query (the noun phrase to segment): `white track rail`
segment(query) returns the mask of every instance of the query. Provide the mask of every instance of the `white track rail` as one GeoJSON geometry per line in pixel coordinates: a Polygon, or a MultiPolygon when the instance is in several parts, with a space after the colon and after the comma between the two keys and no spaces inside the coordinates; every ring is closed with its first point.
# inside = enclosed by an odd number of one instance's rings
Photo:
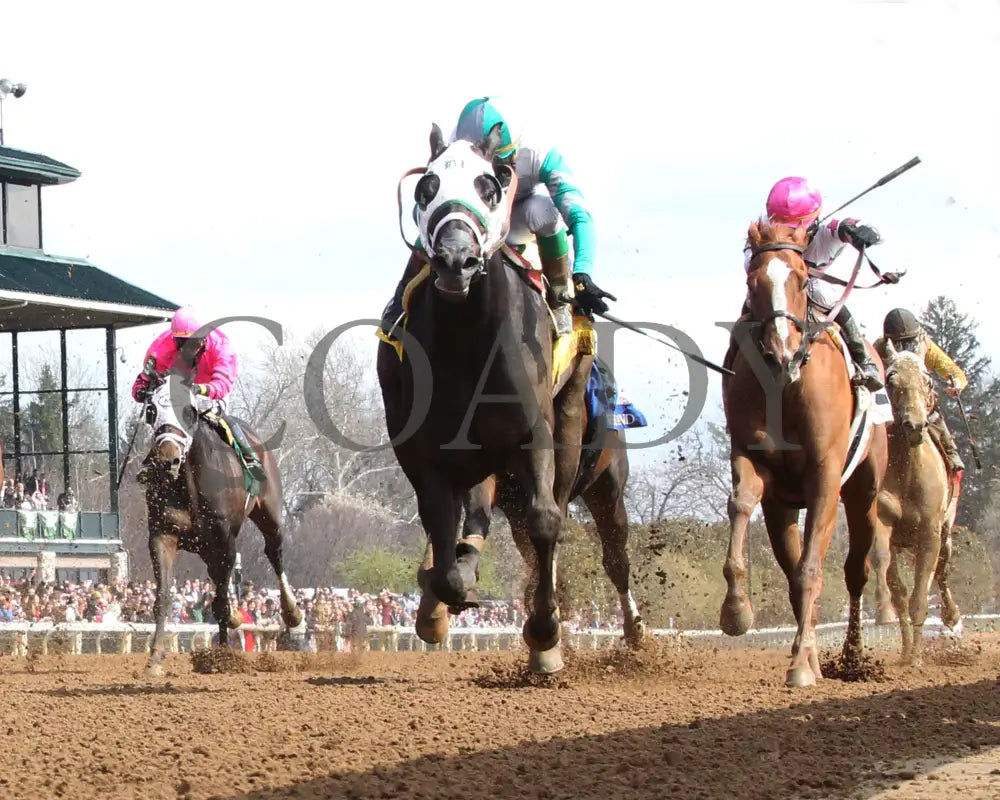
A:
{"type": "MultiPolygon", "coordinates": [[[[45,623],[9,622],[0,624],[0,655],[26,656],[30,653],[97,654],[147,652],[155,625],[139,623],[45,623]]],[[[369,626],[367,638],[370,650],[396,652],[419,651],[495,651],[518,650],[524,646],[519,628],[452,628],[444,642],[437,646],[428,646],[417,637],[412,627],[369,626]]],[[[762,648],[789,648],[795,634],[794,627],[776,627],[750,631],[742,637],[727,637],[719,630],[696,630],[654,629],[651,634],[660,637],[671,637],[677,640],[710,641],[713,646],[729,648],[757,647],[762,648]]],[[[185,652],[209,646],[218,629],[214,624],[167,625],[166,647],[171,652],[185,652]]],[[[1000,614],[964,616],[956,631],[950,631],[937,618],[929,618],[924,629],[925,636],[960,636],[963,630],[1000,630],[1000,614]]],[[[565,631],[564,642],[577,649],[599,649],[618,645],[622,636],[621,630],[601,630],[565,631]]],[[[899,640],[898,625],[876,625],[871,620],[862,627],[866,646],[895,645],[899,640]]],[[[338,625],[318,627],[309,637],[318,651],[337,651],[347,649],[338,625]]],[[[275,649],[282,626],[247,625],[238,630],[255,633],[258,642],[257,649],[275,649]]],[[[820,646],[837,648],[842,642],[847,623],[839,622],[817,625],[820,646]]],[[[293,632],[293,639],[300,649],[305,637],[303,632],[293,632]]]]}

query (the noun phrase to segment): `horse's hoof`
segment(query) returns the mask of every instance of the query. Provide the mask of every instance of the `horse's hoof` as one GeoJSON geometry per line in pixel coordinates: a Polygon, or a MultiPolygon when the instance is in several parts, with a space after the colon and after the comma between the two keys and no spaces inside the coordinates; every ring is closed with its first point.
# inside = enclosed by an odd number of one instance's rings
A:
{"type": "Polygon", "coordinates": [[[164,676],[164,671],[162,665],[157,663],[158,664],[150,664],[146,666],[145,673],[146,677],[153,678],[160,678],[164,676]]]}
{"type": "Polygon", "coordinates": [[[627,646],[631,649],[639,649],[647,635],[647,629],[645,623],[640,619],[636,619],[631,626],[625,625],[624,638],[627,646]]]}
{"type": "Polygon", "coordinates": [[[728,636],[740,636],[745,634],[752,626],[754,619],[754,614],[748,599],[731,598],[727,597],[723,604],[720,614],[720,628],[728,636]]]}
{"type": "Polygon", "coordinates": [[[531,651],[545,652],[554,648],[559,644],[561,629],[558,612],[549,615],[548,619],[537,620],[531,616],[525,623],[522,630],[523,639],[531,651]]]}
{"type": "Polygon", "coordinates": [[[442,603],[432,600],[425,593],[418,608],[415,624],[415,632],[421,640],[429,644],[438,644],[444,640],[448,634],[449,624],[447,609],[442,603]]]}
{"type": "Polygon", "coordinates": [[[531,650],[529,654],[529,668],[532,673],[547,675],[556,673],[560,671],[565,667],[561,653],[561,646],[557,644],[556,646],[544,651],[531,650]]]}
{"type": "Polygon", "coordinates": [[[293,613],[289,614],[285,613],[282,614],[283,621],[286,627],[290,630],[299,628],[304,622],[304,616],[300,610],[296,608],[293,613]]]}
{"type": "Polygon", "coordinates": [[[794,667],[787,670],[785,685],[791,688],[797,688],[813,686],[816,684],[816,676],[812,669],[807,667],[794,667]]]}
{"type": "Polygon", "coordinates": [[[942,620],[943,624],[953,630],[960,620],[961,616],[957,608],[953,611],[945,609],[942,614],[942,620]]]}
{"type": "Polygon", "coordinates": [[[898,618],[895,612],[892,608],[879,608],[876,613],[876,624],[883,625],[893,624],[897,622],[898,618]]]}
{"type": "Polygon", "coordinates": [[[242,617],[237,614],[230,613],[228,626],[231,630],[235,630],[239,628],[243,623],[242,617]]]}

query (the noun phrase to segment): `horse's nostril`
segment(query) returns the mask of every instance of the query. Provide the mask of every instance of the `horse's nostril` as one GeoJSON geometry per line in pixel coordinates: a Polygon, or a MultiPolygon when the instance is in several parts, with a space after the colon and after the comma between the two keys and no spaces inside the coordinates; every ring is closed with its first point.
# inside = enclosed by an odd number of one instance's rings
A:
{"type": "Polygon", "coordinates": [[[465,260],[463,269],[473,269],[479,265],[479,259],[474,256],[468,256],[465,260]]]}

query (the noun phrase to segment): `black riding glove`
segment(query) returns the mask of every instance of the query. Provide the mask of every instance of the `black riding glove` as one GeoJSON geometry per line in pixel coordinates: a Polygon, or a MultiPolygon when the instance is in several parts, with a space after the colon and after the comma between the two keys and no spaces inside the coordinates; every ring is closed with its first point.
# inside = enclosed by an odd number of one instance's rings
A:
{"type": "Polygon", "coordinates": [[[610,309],[603,298],[618,301],[615,296],[599,288],[586,273],[574,273],[573,277],[575,293],[574,304],[588,318],[593,319],[593,313],[605,313],[610,309]]]}
{"type": "Polygon", "coordinates": [[[838,228],[838,237],[843,241],[852,244],[855,248],[860,249],[873,246],[881,242],[880,234],[874,227],[858,223],[857,220],[849,219],[841,222],[838,228]]]}

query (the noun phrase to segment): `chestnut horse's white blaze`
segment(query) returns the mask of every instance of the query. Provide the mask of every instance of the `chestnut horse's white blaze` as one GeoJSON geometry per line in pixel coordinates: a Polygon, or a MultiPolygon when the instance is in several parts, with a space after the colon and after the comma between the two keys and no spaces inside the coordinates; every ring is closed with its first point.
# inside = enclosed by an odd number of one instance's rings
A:
{"type": "MultiPolygon", "coordinates": [[[[787,288],[787,282],[792,275],[792,271],[788,264],[776,254],[766,265],[765,273],[770,284],[772,311],[785,313],[789,312],[787,288]]],[[[780,315],[775,317],[774,322],[777,335],[781,343],[782,351],[775,354],[784,365],[790,362],[794,353],[789,344],[791,329],[788,319],[780,315]]]]}

